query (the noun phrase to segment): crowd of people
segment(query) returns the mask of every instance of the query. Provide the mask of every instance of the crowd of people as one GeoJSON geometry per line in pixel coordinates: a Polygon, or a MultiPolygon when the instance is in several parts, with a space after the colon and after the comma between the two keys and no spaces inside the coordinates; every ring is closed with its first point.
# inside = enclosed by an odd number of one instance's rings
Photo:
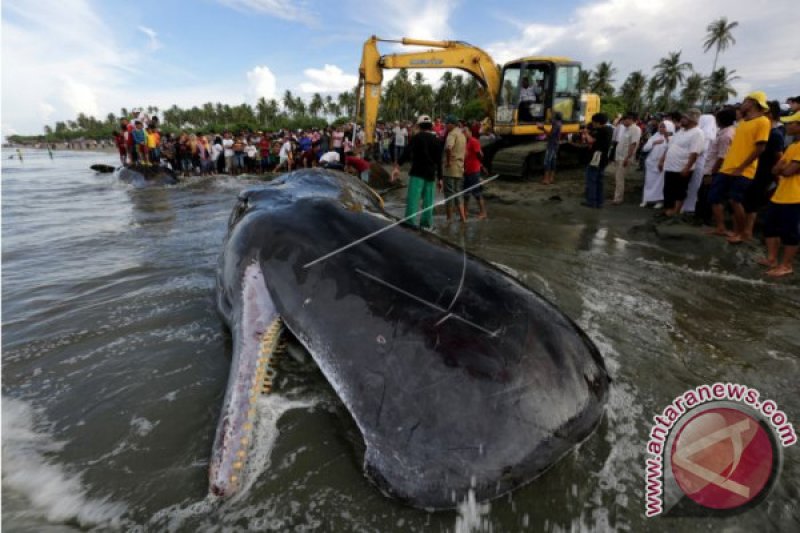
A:
{"type": "MultiPolygon", "coordinates": [[[[789,99],[787,112],[759,90],[748,95],[740,105],[722,107],[713,114],[694,109],[640,118],[635,112],[625,113],[613,125],[604,113],[597,113],[573,143],[588,149],[584,206],[603,208],[605,169],[613,167],[614,183],[613,206],[625,201],[625,182],[630,169],[638,165],[645,173],[641,207],[653,207],[667,224],[688,220],[712,225],[709,234],[725,237],[731,245],[752,240],[757,211],[769,206],[764,228],[769,254],[761,261],[770,276],[790,275],[800,239],[800,149],[788,139],[800,139],[800,97],[789,99]],[[730,206],[733,224],[726,228],[725,207],[730,206]],[[779,262],[778,254],[781,242],[785,250],[779,262]]],[[[165,165],[184,174],[228,174],[280,172],[317,166],[345,170],[368,182],[372,160],[393,165],[392,180],[398,177],[400,165],[410,161],[406,216],[410,225],[431,229],[436,188],[446,196],[446,217],[467,220],[469,199],[476,199],[479,220],[487,218],[480,177],[487,173],[479,140],[482,130],[481,122],[466,122],[450,116],[444,119],[421,115],[413,125],[407,121],[377,124],[374,141],[366,144],[363,129],[353,125],[294,131],[249,131],[200,134],[161,135],[157,118],[138,113],[131,120],[122,119],[116,139],[122,164],[165,165]]],[[[559,147],[563,143],[561,118],[557,112],[552,123],[544,128],[546,142],[543,184],[553,184],[559,147]]]]}
{"type": "Polygon", "coordinates": [[[447,220],[452,220],[455,212],[462,222],[467,221],[469,197],[474,197],[479,207],[478,219],[488,219],[485,202],[482,196],[481,174],[487,172],[482,162],[483,154],[478,137],[480,133],[480,123],[469,124],[452,116],[434,121],[427,115],[421,115],[416,121],[416,133],[396,151],[393,163],[392,180],[396,180],[403,162],[410,162],[405,218],[408,225],[428,229],[432,228],[435,187],[445,194],[445,209],[447,220]]]}
{"type": "Polygon", "coordinates": [[[115,141],[122,165],[165,166],[185,176],[194,175],[227,174],[232,175],[273,173],[320,166],[352,171],[363,178],[363,174],[368,168],[368,162],[358,155],[364,142],[363,129],[354,131],[352,125],[292,131],[284,129],[274,132],[256,131],[193,133],[183,132],[179,135],[161,134],[158,117],[150,117],[135,110],[133,118],[121,118],[119,131],[115,133],[115,141]]]}
{"type": "Polygon", "coordinates": [[[785,113],[777,101],[768,101],[764,92],[756,91],[748,95],[740,105],[723,107],[713,114],[704,114],[698,109],[670,113],[640,121],[636,113],[627,113],[613,126],[604,113],[595,114],[590,128],[582,134],[582,141],[590,147],[591,158],[586,171],[586,207],[599,208],[604,204],[603,179],[605,169],[613,163],[615,183],[613,205],[623,204],[626,175],[639,159],[645,176],[641,206],[659,209],[658,217],[670,224],[688,220],[713,225],[708,234],[724,237],[733,245],[752,240],[757,213],[767,205],[764,232],[769,254],[759,262],[767,268],[766,275],[778,277],[791,274],[793,260],[800,242],[800,143],[800,97],[788,99],[785,113]],[[726,228],[725,207],[730,206],[732,227],[726,228]],[[779,261],[778,254],[781,243],[784,249],[783,258],[779,261]]]}

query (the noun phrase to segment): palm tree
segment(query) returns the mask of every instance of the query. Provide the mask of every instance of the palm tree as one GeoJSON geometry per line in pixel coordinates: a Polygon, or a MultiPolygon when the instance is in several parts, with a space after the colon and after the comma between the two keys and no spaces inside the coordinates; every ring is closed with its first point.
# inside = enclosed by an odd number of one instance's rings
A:
{"type": "Polygon", "coordinates": [[[714,60],[712,68],[712,72],[716,71],[717,60],[720,52],[725,50],[730,46],[734,45],[736,42],[732,34],[732,30],[739,25],[737,21],[728,22],[726,17],[722,17],[710,23],[707,27],[706,39],[704,42],[704,52],[708,52],[712,47],[716,47],[714,60]]]}
{"type": "Polygon", "coordinates": [[[591,75],[590,71],[582,69],[579,74],[578,78],[577,87],[579,91],[585,91],[589,89],[590,85],[590,75],[591,75]]]}
{"type": "Polygon", "coordinates": [[[312,97],[311,101],[308,106],[308,111],[313,117],[317,117],[324,108],[324,101],[319,93],[314,93],[312,97]]]}
{"type": "Polygon", "coordinates": [[[306,114],[307,107],[305,101],[299,96],[295,98],[295,102],[294,107],[296,115],[303,116],[306,114]]]}
{"type": "Polygon", "coordinates": [[[643,95],[647,85],[647,80],[645,76],[641,71],[638,70],[630,73],[623,84],[620,89],[620,95],[625,105],[627,111],[641,111],[643,106],[643,95]]]}
{"type": "Polygon", "coordinates": [[[335,107],[334,109],[335,104],[331,95],[326,95],[325,100],[325,105],[324,109],[326,114],[335,118],[338,114],[334,113],[335,107]]]}
{"type": "Polygon", "coordinates": [[[659,85],[658,81],[655,77],[651,77],[647,84],[646,91],[646,95],[647,109],[653,111],[656,107],[656,96],[659,90],[659,85]]]}
{"type": "Polygon", "coordinates": [[[683,107],[693,107],[701,98],[707,85],[707,79],[698,73],[692,73],[686,80],[683,88],[681,92],[681,102],[683,107]]]}
{"type": "Polygon", "coordinates": [[[287,114],[292,115],[295,113],[295,100],[293,95],[291,91],[287,89],[284,94],[282,101],[284,110],[287,114]]]}
{"type": "Polygon", "coordinates": [[[724,104],[729,98],[737,95],[737,91],[732,86],[732,82],[740,78],[738,76],[734,76],[735,70],[727,72],[724,66],[710,74],[707,83],[707,91],[708,97],[712,106],[724,104]]]}
{"type": "Polygon", "coordinates": [[[669,108],[671,96],[679,84],[683,83],[687,72],[691,71],[693,67],[690,62],[681,62],[680,58],[682,51],[676,52],[669,52],[668,56],[661,59],[658,64],[654,67],[655,73],[654,78],[658,80],[658,84],[663,90],[664,103],[665,108],[669,108]]]}
{"type": "Polygon", "coordinates": [[[426,113],[431,113],[434,106],[435,97],[434,94],[433,89],[430,84],[426,83],[423,74],[420,72],[416,72],[414,76],[413,85],[413,110],[415,115],[426,113]]]}
{"type": "Polygon", "coordinates": [[[591,74],[590,83],[590,91],[599,95],[602,97],[609,97],[613,95],[614,89],[612,83],[614,79],[613,77],[617,70],[612,66],[612,62],[608,62],[602,62],[597,65],[595,71],[591,74]]]}
{"type": "MultiPolygon", "coordinates": [[[[710,23],[707,27],[706,39],[704,42],[704,52],[708,52],[712,47],[716,47],[715,55],[712,67],[712,73],[717,71],[717,64],[719,53],[736,43],[735,39],[732,34],[732,30],[739,25],[737,21],[728,22],[726,17],[722,17],[710,23]]],[[[705,101],[708,95],[706,92],[703,97],[703,106],[705,106],[705,101]]]]}
{"type": "Polygon", "coordinates": [[[268,105],[265,97],[261,96],[257,101],[256,106],[256,114],[259,125],[266,125],[267,121],[268,105]]]}

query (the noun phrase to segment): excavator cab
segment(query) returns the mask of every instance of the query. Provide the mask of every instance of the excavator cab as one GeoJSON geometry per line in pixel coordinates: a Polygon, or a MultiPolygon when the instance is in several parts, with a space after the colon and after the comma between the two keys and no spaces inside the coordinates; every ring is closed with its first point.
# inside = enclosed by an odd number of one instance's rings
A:
{"type": "Polygon", "coordinates": [[[581,68],[579,63],[562,58],[527,58],[506,64],[503,69],[495,119],[495,130],[502,135],[518,135],[535,134],[541,131],[537,124],[551,123],[556,111],[561,113],[564,124],[577,124],[583,122],[581,103],[581,94],[578,88],[578,80],[581,68]]]}

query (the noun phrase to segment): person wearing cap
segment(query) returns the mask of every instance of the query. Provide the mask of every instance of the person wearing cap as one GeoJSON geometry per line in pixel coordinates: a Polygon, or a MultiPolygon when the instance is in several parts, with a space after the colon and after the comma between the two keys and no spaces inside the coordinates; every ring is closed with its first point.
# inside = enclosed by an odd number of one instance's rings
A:
{"type": "Polygon", "coordinates": [[[621,121],[622,127],[619,131],[617,139],[617,144],[615,152],[615,190],[613,202],[614,205],[621,205],[624,199],[625,177],[629,167],[635,162],[635,155],[641,136],[641,130],[636,123],[638,117],[636,113],[632,112],[627,112],[621,121]]]}
{"type": "MultiPolygon", "coordinates": [[[[800,141],[795,141],[788,147],[779,161],[771,171],[778,181],[778,185],[771,199],[765,222],[764,234],[767,247],[767,257],[757,261],[768,268],[766,274],[773,277],[787,276],[793,273],[793,261],[800,244],[800,141]],[[783,259],[779,262],[778,257],[781,243],[783,246],[783,259]]],[[[800,138],[800,110],[791,115],[780,119],[786,125],[787,133],[793,135],[796,139],[800,138]]]]}
{"type": "Polygon", "coordinates": [[[455,196],[463,190],[464,163],[466,152],[466,138],[458,125],[458,121],[453,115],[446,117],[445,123],[448,134],[445,141],[443,178],[445,198],[451,198],[446,201],[446,217],[449,222],[452,218],[453,206],[455,206],[462,222],[466,222],[466,215],[461,196],[455,196]]]}
{"type": "Polygon", "coordinates": [[[396,181],[400,171],[400,165],[411,160],[405,216],[411,226],[430,229],[433,225],[433,207],[435,195],[435,182],[441,175],[442,144],[432,129],[433,125],[429,115],[421,115],[417,121],[418,132],[410,139],[408,147],[395,162],[391,177],[392,182],[396,181]],[[421,210],[421,216],[418,224],[417,215],[421,210]],[[420,200],[422,200],[422,209],[420,209],[420,200]]]}
{"type": "Polygon", "coordinates": [[[687,193],[694,167],[700,155],[705,149],[705,138],[703,132],[697,127],[701,111],[693,107],[681,116],[681,129],[677,131],[660,161],[659,168],[664,170],[664,215],[669,217],[679,214],[687,193]]]}
{"type": "Polygon", "coordinates": [[[763,115],[768,108],[765,92],[758,91],[748,94],[738,110],[742,118],[739,122],[731,145],[718,174],[713,177],[709,197],[715,221],[715,228],[712,233],[716,235],[727,235],[729,244],[743,243],[746,226],[746,215],[743,205],[744,196],[755,175],[758,158],[765,148],[771,128],[770,120],[763,115]],[[728,234],[725,227],[723,202],[729,198],[733,209],[733,232],[728,234]]]}
{"type": "Polygon", "coordinates": [[[660,162],[662,157],[666,151],[670,138],[675,132],[674,125],[670,122],[663,121],[659,123],[657,132],[649,138],[642,150],[646,155],[645,164],[645,180],[641,207],[645,207],[649,204],[655,204],[656,209],[663,207],[664,193],[664,173],[663,168],[659,168],[660,162]]]}

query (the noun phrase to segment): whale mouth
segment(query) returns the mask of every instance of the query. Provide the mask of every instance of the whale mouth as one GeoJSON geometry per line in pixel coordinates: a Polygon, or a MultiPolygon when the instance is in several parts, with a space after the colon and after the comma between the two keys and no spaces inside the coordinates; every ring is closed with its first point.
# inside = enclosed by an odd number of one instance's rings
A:
{"type": "Polygon", "coordinates": [[[255,426],[258,422],[257,402],[260,396],[271,393],[277,357],[283,346],[281,338],[284,327],[266,288],[262,271],[258,264],[253,263],[244,271],[241,317],[232,332],[234,347],[227,387],[213,445],[209,474],[209,493],[220,498],[228,498],[238,493],[253,480],[246,479],[249,471],[248,464],[254,449],[255,426]]]}

